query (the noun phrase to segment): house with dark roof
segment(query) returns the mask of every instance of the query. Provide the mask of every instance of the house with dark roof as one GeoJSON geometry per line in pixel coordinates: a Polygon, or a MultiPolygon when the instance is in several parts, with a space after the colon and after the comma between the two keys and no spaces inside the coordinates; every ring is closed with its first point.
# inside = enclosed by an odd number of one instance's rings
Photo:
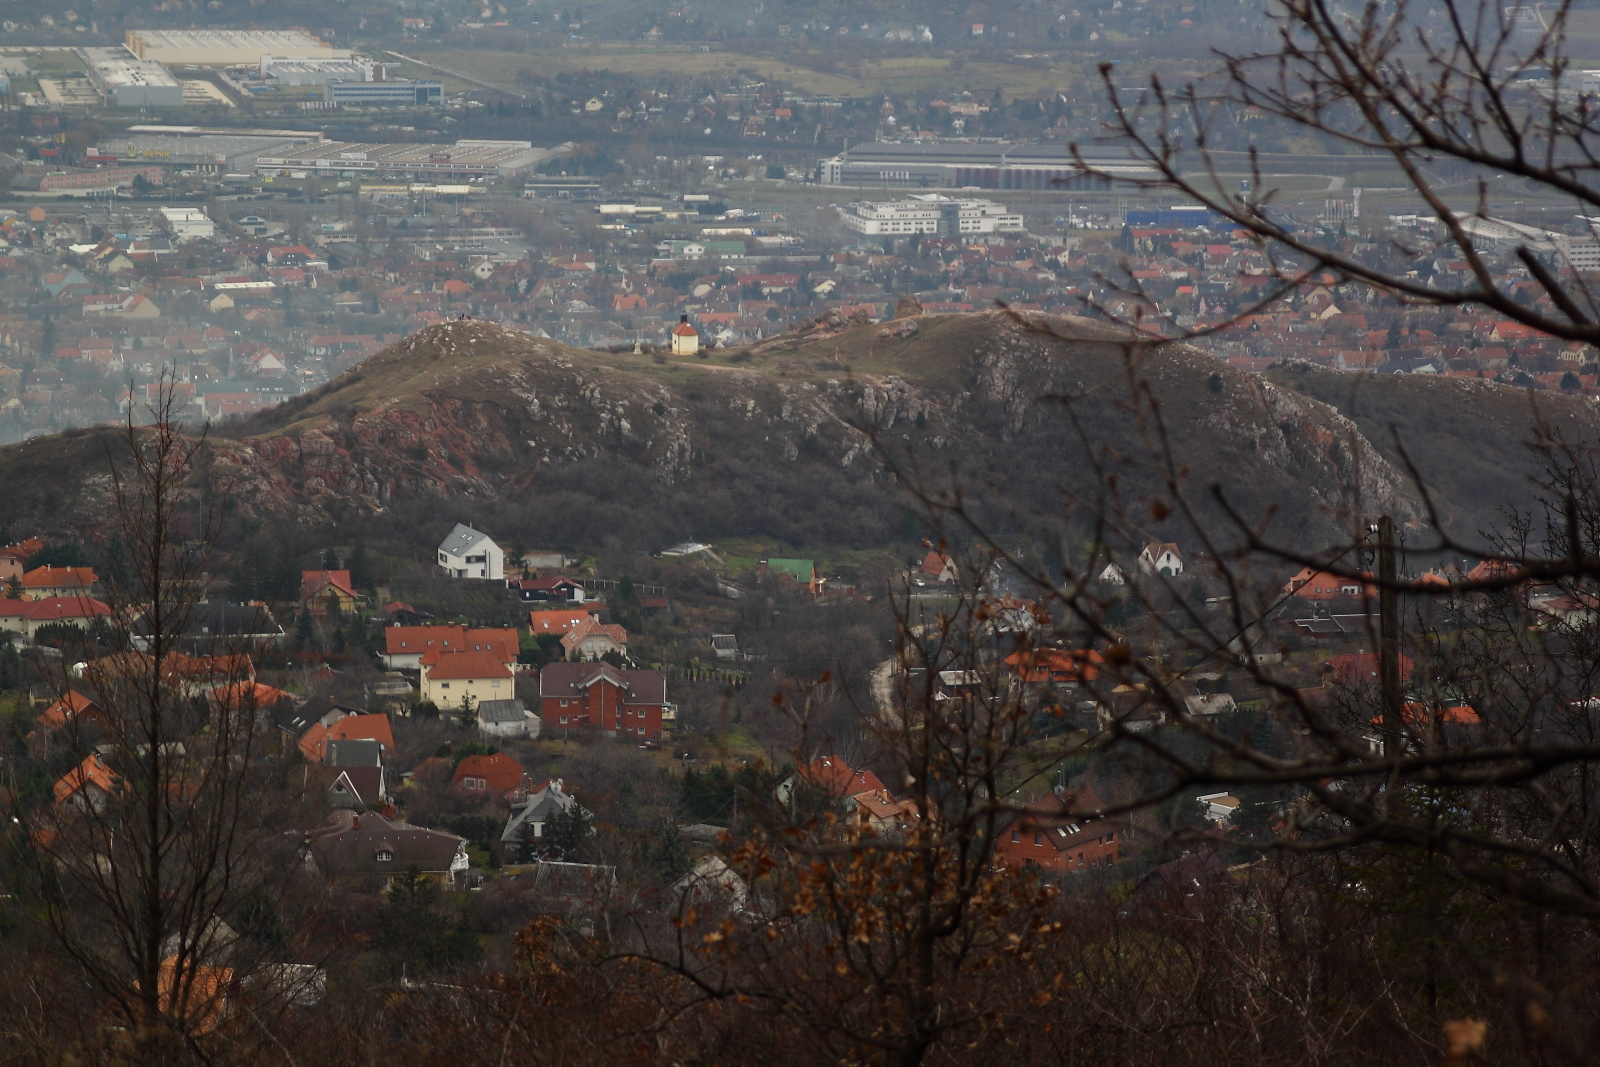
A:
{"type": "MultiPolygon", "coordinates": [[[[283,641],[285,632],[266,607],[258,604],[235,604],[219,601],[202,601],[187,608],[171,635],[179,645],[192,651],[241,650],[250,646],[268,646],[283,641]]],[[[131,642],[141,651],[148,651],[151,641],[149,617],[143,615],[134,622],[131,642]]]]}
{"type": "Polygon", "coordinates": [[[552,601],[578,604],[587,600],[587,590],[575,580],[559,576],[536,578],[507,579],[507,587],[517,592],[523,601],[552,601]]]}
{"type": "Polygon", "coordinates": [[[577,803],[576,798],[565,792],[563,779],[550,779],[533,788],[519,801],[514,804],[501,835],[500,840],[508,858],[528,860],[536,858],[539,848],[538,842],[543,838],[545,826],[555,813],[571,811],[577,803]]]}
{"type": "Polygon", "coordinates": [[[543,721],[536,715],[528,711],[521,699],[508,699],[481,701],[476,708],[479,731],[487,736],[499,738],[510,737],[538,737],[543,721]]]}
{"type": "Polygon", "coordinates": [[[331,882],[359,882],[365,879],[378,879],[385,886],[414,867],[424,877],[449,885],[453,883],[469,869],[465,839],[447,832],[418,827],[373,813],[343,809],[335,811],[309,835],[310,853],[317,869],[331,882]]]}
{"type": "Polygon", "coordinates": [[[467,525],[458,523],[438,547],[437,562],[447,575],[458,578],[504,580],[504,551],[486,534],[467,525]]]}
{"type": "Polygon", "coordinates": [[[659,739],[667,726],[676,720],[676,708],[666,701],[666,677],[662,672],[649,669],[621,669],[606,663],[554,662],[541,669],[539,680],[540,703],[544,730],[597,730],[609,735],[620,733],[643,740],[659,739]]]}

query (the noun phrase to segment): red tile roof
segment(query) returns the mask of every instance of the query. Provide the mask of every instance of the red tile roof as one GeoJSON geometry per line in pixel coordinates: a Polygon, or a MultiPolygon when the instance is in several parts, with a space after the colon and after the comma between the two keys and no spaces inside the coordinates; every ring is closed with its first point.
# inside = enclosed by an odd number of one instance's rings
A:
{"type": "Polygon", "coordinates": [[[428,666],[427,675],[430,680],[448,680],[503,679],[512,677],[512,673],[498,654],[491,652],[447,652],[438,656],[437,661],[428,666]]]}
{"type": "Polygon", "coordinates": [[[501,796],[516,790],[521,786],[523,770],[515,760],[502,752],[490,755],[475,754],[467,756],[458,764],[452,777],[452,786],[460,786],[464,779],[474,779],[486,782],[485,789],[501,796]]]}
{"type": "Polygon", "coordinates": [[[58,588],[72,588],[87,591],[98,579],[92,568],[84,568],[44,566],[29,571],[22,576],[21,582],[23,589],[58,588]]]}

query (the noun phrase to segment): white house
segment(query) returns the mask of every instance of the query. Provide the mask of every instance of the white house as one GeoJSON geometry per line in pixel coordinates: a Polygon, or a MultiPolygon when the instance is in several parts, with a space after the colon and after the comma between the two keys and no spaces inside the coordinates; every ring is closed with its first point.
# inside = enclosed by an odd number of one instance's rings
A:
{"type": "Polygon", "coordinates": [[[458,523],[438,548],[438,563],[451,577],[504,580],[504,552],[489,536],[466,525],[458,523]]]}
{"type": "Polygon", "coordinates": [[[1181,575],[1184,570],[1184,561],[1175,543],[1146,543],[1139,556],[1138,561],[1140,569],[1148,573],[1171,577],[1181,575]]]}

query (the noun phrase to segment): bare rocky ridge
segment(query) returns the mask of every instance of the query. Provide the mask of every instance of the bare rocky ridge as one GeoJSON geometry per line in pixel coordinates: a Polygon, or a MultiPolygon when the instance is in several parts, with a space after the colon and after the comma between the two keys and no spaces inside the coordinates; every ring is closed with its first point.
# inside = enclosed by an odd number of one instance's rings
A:
{"type": "MultiPolygon", "coordinates": [[[[1093,493],[1096,463],[1117,473],[1125,499],[1137,502],[1162,491],[1148,454],[1159,428],[1165,434],[1205,519],[1216,519],[1212,484],[1246,517],[1276,508],[1302,537],[1322,539],[1363,510],[1416,522],[1422,512],[1394,453],[1371,440],[1358,412],[1342,413],[1327,378],[1299,391],[1293,377],[1253,378],[1187,345],[1129,352],[1116,330],[1082,319],[1025,322],[1002,313],[918,318],[909,314],[888,326],[826,320],[750,349],[661,364],[646,356],[578,350],[488,323],[453,321],[407,337],[316,392],[210,434],[196,485],[247,517],[295,516],[313,524],[335,513],[406,511],[443,499],[477,502],[479,510],[559,497],[574,537],[583,529],[585,508],[649,511],[650,536],[765,533],[793,540],[883,541],[905,508],[889,466],[958,481],[1043,524],[1059,523],[1061,502],[1093,493]],[[1133,389],[1147,389],[1157,406],[1129,404],[1133,389]]],[[[80,432],[52,451],[35,442],[0,451],[0,477],[8,486],[39,477],[62,454],[85,453],[53,493],[21,493],[22,512],[47,523],[88,526],[104,508],[106,485],[80,432]]],[[[1481,447],[1517,454],[1531,424],[1505,414],[1522,401],[1516,390],[1482,386],[1486,398],[1460,418],[1482,420],[1481,447]]],[[[1402,387],[1426,395],[1454,385],[1366,380],[1374,396],[1402,387]]],[[[1462,494],[1449,504],[1459,516],[1478,517],[1494,505],[1462,494]]],[[[1595,417],[1583,402],[1551,398],[1584,414],[1592,435],[1595,417]]],[[[1180,531],[1153,526],[1150,535],[1182,539],[1180,531]]]]}

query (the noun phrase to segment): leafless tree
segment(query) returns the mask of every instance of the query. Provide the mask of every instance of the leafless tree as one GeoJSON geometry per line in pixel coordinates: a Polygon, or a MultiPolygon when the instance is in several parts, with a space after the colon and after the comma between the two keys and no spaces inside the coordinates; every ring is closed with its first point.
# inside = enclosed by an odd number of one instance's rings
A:
{"type": "Polygon", "coordinates": [[[1594,95],[1573,63],[1570,23],[1575,6],[1570,0],[1551,6],[1439,0],[1344,5],[1322,0],[1275,0],[1266,13],[1276,27],[1275,46],[1255,53],[1217,53],[1217,67],[1208,77],[1176,87],[1154,77],[1144,91],[1119,89],[1109,64],[1101,68],[1113,115],[1109,125],[1155,173],[1143,186],[1187,195],[1257,237],[1279,284],[1273,299],[1322,272],[1382,290],[1407,303],[1482,307],[1556,337],[1592,343],[1600,338],[1600,308],[1590,282],[1574,268],[1574,245],[1593,246],[1590,218],[1600,203],[1594,95]],[[1246,111],[1303,139],[1376,166],[1392,166],[1437,223],[1433,236],[1393,242],[1399,251],[1466,261],[1464,281],[1443,282],[1358,255],[1289,220],[1279,208],[1267,161],[1252,148],[1243,162],[1218,149],[1219,126],[1246,111]],[[1518,195],[1546,199],[1584,220],[1570,236],[1500,229],[1488,221],[1495,182],[1520,184],[1518,195]],[[1539,286],[1537,300],[1518,301],[1512,286],[1530,278],[1539,286]],[[1231,190],[1242,162],[1252,180],[1247,191],[1231,190]]]}
{"type": "Polygon", "coordinates": [[[89,1048],[110,1040],[139,1062],[180,1062],[199,1055],[226,1029],[254,1032],[294,991],[295,969],[279,967],[289,932],[275,928],[290,918],[279,911],[293,882],[298,839],[282,834],[298,805],[274,769],[276,729],[269,716],[276,691],[256,684],[245,639],[223,635],[197,642],[206,609],[218,510],[197,504],[190,479],[202,443],[176,426],[179,402],[168,380],[143,427],[130,416],[111,461],[110,492],[114,533],[130,551],[128,573],[107,575],[110,624],[101,635],[104,654],[62,671],[56,690],[63,700],[92,701],[93,715],[70,714],[52,738],[42,725],[36,743],[63,745],[77,761],[40,805],[18,807],[31,846],[29,856],[45,924],[102,1004],[80,1038],[89,1048]],[[245,1005],[243,982],[262,979],[245,1005]]]}

